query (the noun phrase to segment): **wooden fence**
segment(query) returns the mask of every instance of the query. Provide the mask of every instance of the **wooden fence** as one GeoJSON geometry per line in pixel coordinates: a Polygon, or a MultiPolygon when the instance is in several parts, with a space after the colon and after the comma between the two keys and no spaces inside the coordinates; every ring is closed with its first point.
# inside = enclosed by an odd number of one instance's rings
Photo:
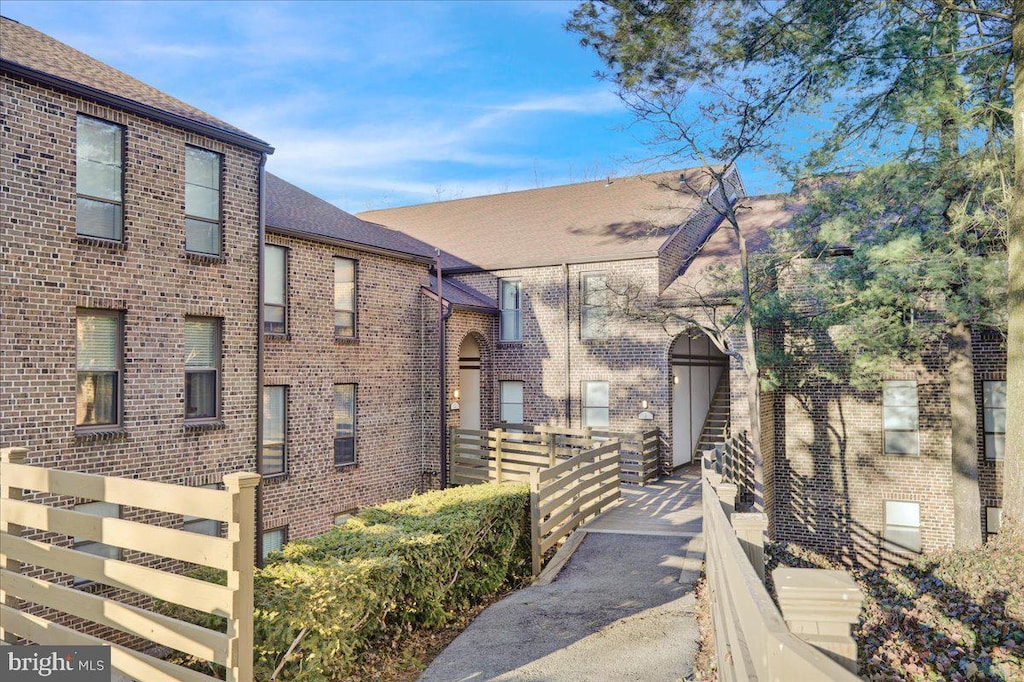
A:
{"type": "Polygon", "coordinates": [[[255,522],[255,493],[260,476],[251,472],[225,475],[223,491],[87,474],[25,465],[26,449],[4,448],[0,463],[0,637],[9,642],[16,637],[44,645],[111,645],[111,667],[129,677],[147,681],[208,682],[214,678],[72,629],[19,608],[22,600],[96,623],[226,667],[228,682],[251,682],[253,675],[253,581],[255,522]],[[225,522],[228,536],[217,537],[54,507],[24,499],[25,490],[56,496],[66,496],[225,522]],[[59,572],[226,618],[226,633],[210,630],[139,607],[103,598],[72,587],[21,574],[23,564],[59,572]],[[21,537],[25,527],[224,570],[228,584],[219,585],[144,566],[21,537]]]}
{"type": "Polygon", "coordinates": [[[601,446],[583,451],[549,468],[534,470],[530,476],[531,510],[531,539],[534,576],[540,573],[543,555],[587,520],[617,501],[620,495],[620,445],[618,441],[610,441],[601,446]]]}
{"type": "Polygon", "coordinates": [[[851,671],[856,669],[856,648],[848,632],[860,609],[860,593],[843,572],[778,568],[773,574],[777,586],[784,583],[791,596],[783,606],[794,605],[781,615],[763,584],[763,532],[766,525],[763,514],[732,514],[736,491],[734,484],[723,484],[705,467],[702,488],[703,524],[706,547],[705,565],[717,654],[719,679],[725,682],[736,680],[827,680],[849,682],[860,679],[851,671]]]}

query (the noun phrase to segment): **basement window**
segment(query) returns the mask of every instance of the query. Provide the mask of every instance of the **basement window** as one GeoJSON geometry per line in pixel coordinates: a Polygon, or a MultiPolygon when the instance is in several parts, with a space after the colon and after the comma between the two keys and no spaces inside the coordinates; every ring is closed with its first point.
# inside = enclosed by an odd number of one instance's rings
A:
{"type": "Polygon", "coordinates": [[[891,544],[899,548],[916,552],[921,552],[920,517],[920,504],[916,502],[894,501],[885,501],[884,539],[891,544]]]}
{"type": "Polygon", "coordinates": [[[1001,524],[1001,507],[986,507],[986,535],[987,539],[991,539],[1000,532],[1001,524]]]}

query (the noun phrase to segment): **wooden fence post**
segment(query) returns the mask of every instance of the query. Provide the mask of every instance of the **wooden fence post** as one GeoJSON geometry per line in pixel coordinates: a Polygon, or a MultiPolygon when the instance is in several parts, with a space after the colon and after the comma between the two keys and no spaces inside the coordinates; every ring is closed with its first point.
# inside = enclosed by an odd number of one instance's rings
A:
{"type": "Polygon", "coordinates": [[[851,625],[858,621],[864,594],[844,571],[779,567],[772,572],[782,616],[792,632],[802,639],[822,650],[853,673],[857,672],[857,646],[850,634],[851,625]]]}
{"type": "Polygon", "coordinates": [[[733,513],[730,518],[734,530],[741,546],[751,564],[757,573],[762,583],[765,579],[764,533],[767,528],[767,516],[762,513],[733,513]]]}
{"type": "Polygon", "coordinates": [[[554,435],[551,431],[545,430],[541,432],[544,443],[548,447],[549,467],[555,466],[557,460],[556,449],[556,439],[554,435]]]}
{"type": "Polygon", "coordinates": [[[227,586],[233,590],[232,601],[232,612],[227,624],[227,634],[231,639],[227,664],[227,682],[248,682],[253,679],[253,639],[254,635],[253,614],[254,589],[253,584],[255,557],[255,495],[261,476],[255,473],[242,472],[225,475],[223,480],[226,491],[231,494],[232,521],[228,526],[228,539],[233,543],[232,570],[227,572],[227,586]]]}
{"type": "Polygon", "coordinates": [[[494,450],[496,466],[495,473],[495,481],[499,484],[503,482],[502,461],[502,441],[504,434],[503,429],[499,428],[494,430],[495,438],[495,448],[494,450]]]}
{"type": "Polygon", "coordinates": [[[731,483],[720,483],[715,488],[726,514],[729,519],[735,512],[735,505],[738,489],[736,485],[731,483]]]}
{"type": "MultiPolygon", "coordinates": [[[[0,450],[0,461],[6,463],[23,464],[27,458],[28,449],[19,447],[11,447],[0,450]]],[[[0,483],[0,499],[21,500],[24,492],[22,488],[11,487],[0,483]]],[[[10,523],[4,518],[0,516],[0,533],[5,533],[15,536],[20,536],[24,530],[23,526],[10,523]]],[[[0,603],[14,609],[19,609],[21,600],[11,596],[0,586],[0,603]]],[[[21,562],[3,557],[0,561],[0,567],[13,573],[19,573],[21,569],[21,562]]],[[[5,628],[0,627],[0,640],[13,644],[17,638],[12,634],[8,634],[5,628]]]]}
{"type": "Polygon", "coordinates": [[[532,572],[533,576],[539,575],[541,570],[541,563],[542,559],[540,529],[541,524],[540,511],[540,485],[539,470],[535,469],[530,472],[530,501],[531,523],[531,544],[532,572]]]}

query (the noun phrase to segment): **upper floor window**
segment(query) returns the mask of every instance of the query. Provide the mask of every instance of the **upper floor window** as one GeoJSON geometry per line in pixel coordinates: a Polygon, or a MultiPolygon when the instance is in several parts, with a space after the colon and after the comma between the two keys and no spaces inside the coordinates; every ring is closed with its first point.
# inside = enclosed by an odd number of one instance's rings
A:
{"type": "Polygon", "coordinates": [[[123,212],[123,128],[115,124],[79,115],[76,128],[76,188],[77,196],[76,219],[76,231],[78,235],[94,237],[115,241],[122,240],[123,212]]]}
{"type": "Polygon", "coordinates": [[[263,390],[263,412],[264,416],[262,466],[261,473],[268,476],[285,473],[287,428],[286,421],[286,402],[287,390],[285,386],[265,386],[263,390]]]}
{"type": "Polygon", "coordinates": [[[608,429],[610,422],[609,381],[585,381],[582,385],[582,426],[600,429],[608,429]]]}
{"type": "Polygon", "coordinates": [[[334,322],[335,336],[339,338],[354,338],[356,334],[356,261],[345,258],[334,258],[334,322]]]}
{"type": "Polygon", "coordinates": [[[522,424],[524,421],[524,382],[520,381],[500,381],[500,420],[508,424],[522,424]]]}
{"type": "Polygon", "coordinates": [[[185,190],[185,221],[186,225],[185,242],[186,251],[207,255],[219,256],[221,252],[221,176],[222,156],[217,153],[186,145],[185,190]]]}
{"type": "Polygon", "coordinates": [[[120,424],[120,392],[122,367],[121,316],[118,311],[83,309],[77,312],[77,334],[76,353],[77,375],[76,404],[76,426],[83,427],[110,426],[120,424]]]}
{"type": "Polygon", "coordinates": [[[185,317],[185,416],[186,420],[201,419],[213,419],[219,417],[219,383],[221,348],[221,338],[220,321],[214,318],[185,317]]]}
{"type": "Polygon", "coordinates": [[[285,334],[287,330],[287,268],[288,262],[287,251],[285,247],[267,244],[264,249],[264,332],[268,334],[285,334]]]}
{"type": "Polygon", "coordinates": [[[335,464],[339,466],[355,464],[356,460],[356,384],[339,384],[334,386],[334,452],[335,464]]]}
{"type": "Polygon", "coordinates": [[[586,339],[604,338],[607,334],[608,306],[606,276],[602,273],[581,275],[581,338],[586,339]]]}
{"type": "Polygon", "coordinates": [[[920,504],[916,502],[894,501],[886,500],[884,504],[884,539],[898,547],[916,552],[921,552],[920,508],[920,504]]]}
{"type": "Polygon", "coordinates": [[[985,455],[987,460],[1002,460],[1005,446],[1007,403],[1006,404],[1007,381],[984,381],[983,386],[983,402],[985,446],[985,455]]]}
{"type": "Polygon", "coordinates": [[[884,454],[919,455],[919,423],[918,390],[917,381],[883,381],[883,414],[884,454]]]}
{"type": "Polygon", "coordinates": [[[499,336],[500,341],[518,341],[522,339],[521,315],[521,280],[501,279],[499,283],[499,303],[500,307],[499,336]]]}

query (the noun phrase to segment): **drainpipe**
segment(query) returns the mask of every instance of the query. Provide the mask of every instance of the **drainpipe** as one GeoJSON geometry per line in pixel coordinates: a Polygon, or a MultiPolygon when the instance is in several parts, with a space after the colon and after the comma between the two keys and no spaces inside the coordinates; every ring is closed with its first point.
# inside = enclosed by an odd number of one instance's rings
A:
{"type": "MultiPolygon", "coordinates": [[[[263,366],[264,346],[263,339],[264,315],[263,308],[264,286],[264,248],[266,232],[265,216],[266,218],[265,166],[267,159],[267,153],[261,153],[258,176],[258,260],[257,345],[257,364],[256,369],[257,379],[256,470],[262,476],[263,472],[262,450],[263,444],[263,413],[262,409],[263,381],[263,366]]],[[[263,568],[263,496],[264,486],[261,478],[256,490],[255,499],[255,524],[256,536],[255,541],[256,563],[258,567],[263,568]]]]}
{"type": "Polygon", "coordinates": [[[448,482],[447,459],[447,429],[446,416],[447,412],[446,383],[446,323],[448,315],[445,315],[443,293],[443,274],[441,262],[441,252],[439,248],[435,248],[435,272],[437,280],[439,323],[438,331],[439,337],[439,416],[440,450],[439,455],[440,467],[440,487],[443,489],[447,488],[448,482]]]}
{"type": "Polygon", "coordinates": [[[567,428],[571,428],[571,356],[570,352],[571,332],[570,280],[568,263],[563,263],[564,278],[565,284],[565,356],[565,404],[564,408],[566,424],[567,428]]]}

